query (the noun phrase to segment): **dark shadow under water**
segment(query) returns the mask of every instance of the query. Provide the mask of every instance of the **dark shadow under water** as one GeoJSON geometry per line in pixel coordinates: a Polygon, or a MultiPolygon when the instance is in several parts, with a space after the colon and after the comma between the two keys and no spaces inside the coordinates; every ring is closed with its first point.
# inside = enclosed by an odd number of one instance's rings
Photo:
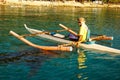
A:
{"type": "Polygon", "coordinates": [[[1,66],[3,64],[11,65],[15,63],[25,63],[25,65],[27,65],[30,69],[28,73],[28,77],[26,78],[28,78],[35,75],[41,66],[42,64],[43,63],[48,60],[52,58],[59,57],[60,57],[61,53],[62,52],[54,51],[49,51],[41,50],[33,48],[34,49],[25,50],[18,52],[11,53],[5,54],[0,54],[0,62],[1,66]]]}
{"type": "Polygon", "coordinates": [[[49,60],[50,57],[54,57],[59,55],[61,53],[53,51],[49,51],[41,50],[33,48],[34,49],[25,50],[18,52],[9,53],[5,54],[0,54],[0,63],[6,63],[18,61],[25,59],[23,60],[29,62],[34,62],[39,61],[39,58],[41,62],[42,59],[47,59],[48,58],[49,60]]]}

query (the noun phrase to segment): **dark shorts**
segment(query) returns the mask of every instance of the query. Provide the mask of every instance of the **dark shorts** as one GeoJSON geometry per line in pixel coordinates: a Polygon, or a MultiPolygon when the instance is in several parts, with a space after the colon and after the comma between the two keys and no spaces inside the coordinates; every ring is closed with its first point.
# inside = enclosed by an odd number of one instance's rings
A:
{"type": "Polygon", "coordinates": [[[74,35],[70,33],[68,36],[70,40],[74,41],[78,41],[79,37],[74,35]]]}

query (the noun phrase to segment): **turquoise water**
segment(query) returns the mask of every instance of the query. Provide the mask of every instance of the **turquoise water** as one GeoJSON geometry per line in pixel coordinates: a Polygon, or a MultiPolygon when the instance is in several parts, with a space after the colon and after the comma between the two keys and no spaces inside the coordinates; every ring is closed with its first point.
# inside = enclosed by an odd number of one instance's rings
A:
{"type": "MultiPolygon", "coordinates": [[[[45,51],[36,49],[29,46],[25,44],[9,34],[9,31],[12,30],[18,33],[19,34],[28,34],[28,31],[25,30],[23,24],[27,24],[29,27],[39,29],[50,31],[60,30],[61,29],[58,24],[61,23],[67,26],[68,26],[75,31],[78,31],[77,18],[80,17],[85,17],[87,22],[86,23],[90,29],[92,33],[92,35],[99,35],[103,34],[114,37],[114,41],[105,41],[97,42],[100,44],[115,48],[120,49],[120,27],[120,22],[119,24],[120,18],[120,9],[118,8],[82,8],[54,7],[34,7],[23,6],[18,8],[16,7],[4,6],[0,6],[0,80],[120,80],[120,55],[118,54],[113,54],[109,53],[92,51],[80,50],[79,54],[75,49],[73,52],[51,51],[45,51]]],[[[26,39],[28,39],[32,41],[37,44],[44,45],[56,45],[60,43],[49,42],[48,40],[41,39],[37,37],[29,37],[26,39]]],[[[66,32],[60,32],[63,34],[69,34],[66,32]]]]}

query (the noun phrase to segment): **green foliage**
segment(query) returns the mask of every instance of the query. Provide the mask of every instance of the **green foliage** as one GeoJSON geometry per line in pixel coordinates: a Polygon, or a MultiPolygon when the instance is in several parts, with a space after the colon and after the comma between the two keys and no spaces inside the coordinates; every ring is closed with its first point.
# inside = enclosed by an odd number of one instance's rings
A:
{"type": "Polygon", "coordinates": [[[102,0],[105,2],[116,3],[120,3],[120,0],[102,0]]]}

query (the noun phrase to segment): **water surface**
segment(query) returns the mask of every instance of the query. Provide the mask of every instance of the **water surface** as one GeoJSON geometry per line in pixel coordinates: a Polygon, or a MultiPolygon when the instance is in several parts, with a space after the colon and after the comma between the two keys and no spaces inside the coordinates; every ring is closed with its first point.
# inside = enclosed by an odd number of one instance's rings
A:
{"type": "MultiPolygon", "coordinates": [[[[61,29],[58,24],[61,23],[69,27],[75,31],[77,32],[79,28],[77,24],[77,18],[80,17],[85,17],[86,19],[86,23],[90,29],[92,33],[92,35],[103,35],[103,34],[114,37],[114,41],[106,41],[96,42],[98,43],[107,46],[115,48],[120,49],[120,34],[119,22],[120,20],[120,9],[118,8],[79,8],[69,7],[71,8],[65,7],[32,7],[24,6],[20,7],[8,6],[0,6],[0,64],[0,80],[54,80],[119,80],[120,78],[120,55],[102,52],[80,50],[79,54],[75,49],[73,52],[64,52],[58,51],[60,52],[52,51],[46,51],[35,49],[27,45],[15,38],[9,34],[10,29],[20,34],[28,34],[28,30],[27,32],[22,24],[27,24],[29,27],[39,29],[50,31],[53,31],[61,29]]],[[[32,41],[37,44],[44,45],[56,45],[59,43],[49,42],[48,40],[40,39],[37,37],[31,38],[33,37],[28,37],[29,40],[32,41]]],[[[69,33],[67,32],[61,32],[61,33],[66,35],[69,33]]]]}

